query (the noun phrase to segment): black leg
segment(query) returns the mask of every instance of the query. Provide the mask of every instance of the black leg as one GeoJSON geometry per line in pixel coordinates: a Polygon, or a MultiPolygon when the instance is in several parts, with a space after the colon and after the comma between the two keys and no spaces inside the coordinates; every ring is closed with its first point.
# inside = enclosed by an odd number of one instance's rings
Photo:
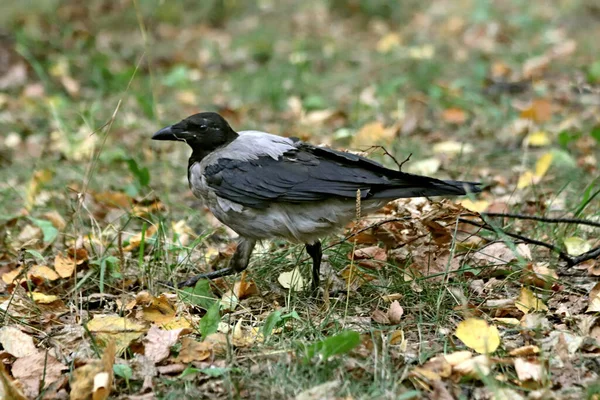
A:
{"type": "Polygon", "coordinates": [[[317,240],[314,244],[307,244],[305,245],[307,253],[310,255],[313,261],[312,272],[312,289],[314,290],[318,289],[320,281],[320,269],[322,257],[322,249],[321,242],[317,240]]]}
{"type": "Polygon", "coordinates": [[[210,280],[225,276],[231,275],[242,271],[246,269],[249,263],[252,252],[256,244],[256,240],[241,238],[238,239],[238,246],[227,267],[219,270],[193,276],[185,281],[178,284],[178,288],[194,286],[198,280],[203,279],[210,279],[210,280]]]}

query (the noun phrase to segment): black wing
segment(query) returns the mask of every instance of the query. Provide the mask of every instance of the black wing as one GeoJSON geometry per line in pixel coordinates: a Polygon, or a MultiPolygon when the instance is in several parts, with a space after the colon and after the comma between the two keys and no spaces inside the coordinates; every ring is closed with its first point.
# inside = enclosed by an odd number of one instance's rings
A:
{"type": "Polygon", "coordinates": [[[204,173],[208,185],[221,197],[249,207],[258,208],[265,208],[274,202],[300,203],[321,201],[332,198],[347,199],[356,199],[358,189],[362,199],[392,199],[406,197],[446,195],[461,195],[468,191],[475,192],[479,191],[475,184],[466,182],[444,181],[422,176],[414,175],[392,170],[361,156],[320,147],[316,147],[303,143],[298,143],[296,149],[286,152],[277,160],[267,156],[249,161],[244,161],[222,158],[205,168],[204,173]]]}

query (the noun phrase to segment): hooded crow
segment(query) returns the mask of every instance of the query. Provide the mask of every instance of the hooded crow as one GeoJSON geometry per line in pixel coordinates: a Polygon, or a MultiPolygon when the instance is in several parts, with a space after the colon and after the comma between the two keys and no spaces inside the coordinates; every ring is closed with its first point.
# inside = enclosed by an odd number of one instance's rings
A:
{"type": "Polygon", "coordinates": [[[152,140],[184,141],[193,149],[188,164],[188,181],[193,194],[202,200],[216,218],[239,235],[238,246],[227,268],[195,276],[181,283],[179,287],[192,286],[201,278],[212,279],[242,271],[247,267],[256,242],[263,239],[282,238],[292,242],[303,243],[313,262],[312,275],[313,289],[318,287],[322,251],[319,239],[344,226],[355,217],[358,195],[363,215],[375,211],[394,199],[425,196],[456,195],[480,192],[479,183],[435,179],[389,169],[374,161],[354,154],[323,147],[317,147],[294,138],[282,137],[259,131],[234,131],[223,117],[216,113],[202,112],[191,116],[154,134],[152,140]]]}

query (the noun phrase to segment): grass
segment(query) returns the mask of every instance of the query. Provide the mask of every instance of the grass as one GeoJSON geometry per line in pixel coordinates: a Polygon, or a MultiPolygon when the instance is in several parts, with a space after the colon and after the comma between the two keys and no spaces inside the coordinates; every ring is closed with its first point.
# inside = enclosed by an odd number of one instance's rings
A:
{"type": "MultiPolygon", "coordinates": [[[[213,226],[199,202],[188,192],[185,171],[188,150],[178,144],[150,144],[151,132],[199,110],[221,110],[238,130],[262,127],[274,133],[350,147],[350,138],[335,139],[341,128],[355,132],[366,123],[381,119],[387,126],[406,116],[417,116],[417,127],[389,147],[398,159],[438,157],[443,159],[439,177],[482,179],[490,184],[506,178],[504,194],[514,211],[544,214],[552,202],[582,217],[598,217],[597,169],[581,167],[585,155],[599,156],[597,141],[583,141],[598,125],[596,109],[566,89],[598,85],[591,66],[596,62],[594,35],[584,8],[591,4],[576,0],[542,5],[524,1],[493,3],[478,0],[410,2],[414,7],[367,1],[252,2],[224,1],[168,3],[155,1],[111,3],[95,0],[87,8],[72,2],[26,7],[14,1],[2,22],[14,33],[18,51],[31,68],[25,90],[43,90],[40,96],[24,95],[21,87],[0,94],[0,115],[5,135],[16,133],[21,145],[1,148],[0,217],[5,226],[3,258],[13,260],[20,255],[18,235],[29,222],[20,216],[26,202],[26,187],[33,187],[35,201],[27,212],[36,219],[56,209],[67,222],[54,246],[39,249],[47,259],[76,240],[95,242],[92,272],[79,278],[70,300],[94,293],[135,293],[145,287],[157,294],[164,290],[161,281],[178,280],[208,266],[207,261],[232,240],[225,230],[213,226]],[[549,149],[522,149],[521,138],[508,127],[520,115],[514,103],[551,96],[564,106],[536,128],[549,131],[558,164],[538,186],[525,194],[513,190],[519,173],[549,149]],[[489,96],[485,89],[492,68],[499,62],[517,71],[530,58],[545,53],[563,39],[562,34],[577,41],[577,52],[550,64],[548,73],[523,94],[489,96]],[[92,199],[96,193],[124,193],[140,202],[159,198],[164,209],[138,212],[133,205],[113,208],[92,199]],[[290,109],[290,97],[298,98],[305,111],[334,110],[344,114],[342,126],[329,123],[306,123],[290,109]],[[432,143],[450,139],[473,144],[475,152],[454,157],[432,153],[432,143]],[[385,53],[377,51],[377,42],[389,32],[399,34],[401,45],[385,53]],[[447,123],[440,117],[445,109],[455,107],[467,111],[465,124],[447,123]],[[139,250],[122,253],[131,237],[156,226],[157,236],[141,238],[139,250]],[[34,172],[50,170],[54,176],[47,182],[35,184],[34,172]],[[179,221],[190,227],[187,233],[173,226],[179,221]],[[561,126],[570,117],[575,123],[561,126]]],[[[277,305],[297,315],[280,335],[273,335],[266,344],[241,350],[231,345],[220,377],[211,378],[205,373],[160,378],[155,388],[159,398],[290,398],[316,385],[337,380],[336,396],[358,398],[420,398],[422,390],[405,379],[410,369],[436,355],[462,348],[450,332],[464,316],[460,294],[476,305],[486,300],[469,289],[474,275],[485,274],[487,267],[466,264],[449,276],[442,272],[407,281],[400,265],[388,261],[375,280],[328,304],[313,299],[308,293],[286,292],[276,282],[280,273],[301,264],[309,277],[310,263],[301,247],[275,241],[253,255],[249,274],[264,296],[242,302],[241,309],[223,318],[232,325],[240,318],[249,326],[260,326],[277,305]],[[351,326],[366,336],[354,353],[314,363],[299,363],[294,352],[300,345],[326,339],[351,326]],[[369,318],[373,310],[387,307],[381,295],[400,293],[406,317],[398,326],[378,325],[369,318]],[[388,342],[393,331],[402,330],[410,346],[403,351],[388,342]]],[[[526,230],[529,236],[560,243],[566,236],[588,236],[577,228],[513,222],[511,229],[526,230]]],[[[342,243],[325,251],[334,273],[348,266],[352,243],[342,243]]],[[[514,294],[522,274],[521,265],[509,267],[504,287],[487,296],[514,294]]],[[[141,381],[116,379],[119,393],[137,393],[141,381]]],[[[464,399],[479,388],[476,383],[462,385],[464,399]]],[[[391,160],[375,155],[389,166],[391,160]]],[[[492,389],[497,380],[483,385],[492,389]]]]}

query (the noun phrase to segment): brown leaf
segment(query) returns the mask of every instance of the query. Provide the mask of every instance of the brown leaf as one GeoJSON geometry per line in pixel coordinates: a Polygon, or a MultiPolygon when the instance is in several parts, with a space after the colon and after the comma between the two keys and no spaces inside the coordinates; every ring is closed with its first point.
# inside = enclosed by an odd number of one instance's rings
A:
{"type": "Polygon", "coordinates": [[[63,371],[68,370],[68,367],[59,362],[58,360],[45,352],[38,351],[27,356],[17,359],[13,364],[11,371],[13,376],[23,384],[26,395],[33,398],[39,396],[41,383],[43,380],[45,387],[60,379],[63,375],[63,371]]]}
{"type": "Polygon", "coordinates": [[[390,320],[388,316],[382,311],[378,309],[377,309],[372,312],[371,317],[374,322],[385,325],[389,325],[390,324],[390,320]]]}
{"type": "Polygon", "coordinates": [[[164,330],[155,325],[153,325],[148,332],[144,341],[144,355],[155,364],[159,363],[164,360],[169,356],[171,347],[177,343],[181,334],[189,330],[182,328],[171,330],[164,330]]]}
{"type": "Polygon", "coordinates": [[[442,115],[442,119],[446,122],[454,124],[463,124],[467,119],[467,115],[465,111],[459,108],[448,108],[443,111],[442,115]]]}
{"type": "Polygon", "coordinates": [[[397,300],[394,300],[390,305],[389,310],[388,308],[387,316],[392,324],[399,324],[404,311],[402,307],[397,300]]]}
{"type": "Polygon", "coordinates": [[[8,400],[29,400],[23,393],[21,389],[18,385],[18,382],[14,382],[6,370],[4,364],[0,362],[0,398],[8,400]]]}
{"type": "Polygon", "coordinates": [[[532,120],[537,123],[541,123],[549,121],[552,117],[554,107],[551,101],[544,99],[535,99],[528,108],[524,109],[521,113],[521,118],[528,119],[532,120]]]}
{"type": "Polygon", "coordinates": [[[181,341],[181,349],[179,352],[179,356],[177,356],[176,362],[181,362],[185,364],[195,361],[203,361],[208,359],[212,355],[214,343],[209,342],[205,341],[204,342],[200,342],[189,337],[184,337],[181,341]]]}
{"type": "Polygon", "coordinates": [[[380,121],[365,124],[354,136],[351,144],[353,148],[359,148],[368,147],[376,145],[383,145],[391,143],[395,138],[397,130],[397,126],[385,127],[380,121]]]}
{"type": "Polygon", "coordinates": [[[68,278],[73,275],[74,272],[77,265],[75,261],[72,258],[63,256],[61,252],[55,256],[54,267],[55,270],[61,278],[68,278]]]}
{"type": "Polygon", "coordinates": [[[91,398],[93,400],[104,400],[108,397],[112,388],[113,374],[113,367],[116,349],[115,343],[111,341],[107,346],[101,360],[95,360],[75,370],[70,383],[71,389],[70,396],[70,400],[87,400],[91,398]]]}
{"type": "Polygon", "coordinates": [[[6,352],[17,358],[28,356],[37,352],[38,351],[34,344],[32,337],[26,334],[14,326],[5,326],[0,329],[0,342],[6,352]]]}

